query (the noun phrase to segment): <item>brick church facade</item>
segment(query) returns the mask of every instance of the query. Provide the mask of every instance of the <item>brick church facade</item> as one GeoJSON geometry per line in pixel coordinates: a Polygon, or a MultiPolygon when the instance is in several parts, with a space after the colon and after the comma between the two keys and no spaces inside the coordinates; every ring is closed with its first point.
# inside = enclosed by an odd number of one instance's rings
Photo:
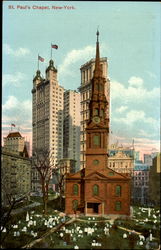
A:
{"type": "Polygon", "coordinates": [[[105,79],[103,76],[100,63],[99,46],[99,39],[98,41],[99,32],[97,31],[96,53],[95,68],[92,80],[92,94],[89,106],[90,114],[86,129],[86,167],[74,174],[67,174],[66,178],[65,197],[65,210],[66,214],[71,214],[100,215],[118,214],[123,215],[130,215],[130,178],[107,167],[107,161],[108,153],[107,155],[109,128],[109,122],[106,115],[107,113],[108,103],[106,98],[104,89],[105,79]]]}

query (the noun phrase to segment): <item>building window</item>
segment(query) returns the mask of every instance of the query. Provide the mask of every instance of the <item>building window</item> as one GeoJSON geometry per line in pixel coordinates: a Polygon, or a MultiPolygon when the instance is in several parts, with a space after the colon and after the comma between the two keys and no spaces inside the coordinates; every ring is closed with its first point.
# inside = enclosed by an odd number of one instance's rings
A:
{"type": "Polygon", "coordinates": [[[93,161],[94,166],[95,165],[98,165],[99,163],[99,159],[98,161],[97,159],[93,161]]]}
{"type": "Polygon", "coordinates": [[[99,113],[99,112],[98,108],[95,108],[94,111],[94,115],[96,115],[96,117],[99,113]]]}
{"type": "Polygon", "coordinates": [[[99,194],[99,187],[96,183],[93,187],[93,194],[94,196],[98,196],[99,194]]]}
{"type": "Polygon", "coordinates": [[[100,111],[100,116],[103,117],[104,115],[104,110],[102,108],[100,111]]]}
{"type": "Polygon", "coordinates": [[[110,176],[114,176],[114,172],[109,172],[108,175],[110,176]]]}
{"type": "Polygon", "coordinates": [[[116,211],[120,211],[121,209],[121,202],[120,201],[116,201],[115,204],[115,209],[116,211]]]}
{"type": "Polygon", "coordinates": [[[72,205],[74,211],[76,211],[78,207],[78,200],[73,200],[72,205]]]}
{"type": "Polygon", "coordinates": [[[94,135],[93,140],[93,144],[96,146],[100,146],[100,135],[94,135]]]}
{"type": "Polygon", "coordinates": [[[119,186],[116,186],[115,192],[116,196],[121,196],[121,186],[117,185],[119,186]]]}
{"type": "Polygon", "coordinates": [[[78,195],[78,189],[79,189],[77,184],[74,184],[73,187],[73,193],[74,195],[78,195]]]}

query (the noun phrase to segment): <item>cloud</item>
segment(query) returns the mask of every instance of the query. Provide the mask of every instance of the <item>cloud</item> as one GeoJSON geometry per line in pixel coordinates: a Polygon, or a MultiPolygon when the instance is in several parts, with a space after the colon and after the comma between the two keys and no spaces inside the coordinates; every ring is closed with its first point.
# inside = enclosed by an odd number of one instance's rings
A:
{"type": "Polygon", "coordinates": [[[4,43],[3,48],[4,53],[8,54],[6,55],[11,55],[17,57],[22,57],[27,55],[30,54],[30,50],[27,48],[21,48],[21,47],[16,50],[13,49],[9,46],[11,45],[5,44],[4,43]]]}
{"type": "Polygon", "coordinates": [[[82,49],[77,49],[79,50],[74,49],[71,51],[67,53],[63,62],[59,67],[59,74],[66,74],[71,75],[74,73],[70,71],[70,66],[75,63],[78,62],[78,61],[84,59],[82,60],[87,60],[91,58],[95,52],[95,46],[89,46],[91,45],[87,46],[82,49]]]}
{"type": "Polygon", "coordinates": [[[15,96],[9,96],[7,100],[2,106],[2,120],[3,128],[4,128],[6,124],[6,129],[9,124],[14,123],[18,126],[19,126],[23,127],[25,131],[31,131],[32,123],[32,104],[31,100],[26,100],[22,101],[18,100],[15,96]]]}
{"type": "MultiPolygon", "coordinates": [[[[147,117],[144,111],[143,110],[137,111],[139,110],[132,110],[128,112],[127,112],[125,116],[120,118],[119,116],[119,118],[115,117],[113,119],[114,121],[123,123],[128,126],[132,126],[135,123],[142,123],[143,127],[146,124],[151,125],[155,130],[157,130],[155,129],[159,127],[159,121],[151,117],[147,117]]],[[[137,124],[136,125],[137,127],[137,124]]]]}
{"type": "Polygon", "coordinates": [[[17,87],[20,86],[21,82],[26,79],[26,75],[25,74],[20,72],[16,72],[15,74],[4,74],[2,77],[2,81],[3,85],[9,85],[11,84],[17,87]]]}
{"type": "Polygon", "coordinates": [[[139,77],[132,76],[128,81],[129,85],[129,86],[136,87],[142,87],[143,85],[143,79],[139,77]]]}
{"type": "Polygon", "coordinates": [[[127,81],[129,82],[129,86],[127,87],[123,86],[125,85],[115,80],[111,80],[111,96],[112,100],[118,99],[123,101],[122,102],[127,104],[128,103],[132,101],[137,102],[143,102],[145,99],[148,100],[154,99],[155,101],[155,98],[159,99],[160,89],[158,88],[154,88],[150,90],[147,90],[147,89],[143,87],[143,79],[136,77],[132,77],[127,81]]]}
{"type": "Polygon", "coordinates": [[[122,113],[128,109],[128,107],[126,106],[122,106],[118,108],[115,110],[115,111],[119,113],[122,113]]]}

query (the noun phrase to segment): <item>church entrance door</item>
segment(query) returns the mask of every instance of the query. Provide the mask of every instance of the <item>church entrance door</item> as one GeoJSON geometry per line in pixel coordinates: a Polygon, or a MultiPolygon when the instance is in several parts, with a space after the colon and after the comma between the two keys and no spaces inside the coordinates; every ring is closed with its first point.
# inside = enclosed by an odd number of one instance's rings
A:
{"type": "Polygon", "coordinates": [[[99,212],[99,205],[102,203],[87,203],[87,213],[90,214],[98,214],[99,212]]]}

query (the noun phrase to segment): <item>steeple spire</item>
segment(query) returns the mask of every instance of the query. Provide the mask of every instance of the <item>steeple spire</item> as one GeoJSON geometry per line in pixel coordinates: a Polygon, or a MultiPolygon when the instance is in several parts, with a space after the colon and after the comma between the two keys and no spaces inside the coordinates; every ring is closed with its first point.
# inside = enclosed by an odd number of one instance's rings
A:
{"type": "Polygon", "coordinates": [[[102,74],[102,70],[100,64],[100,60],[99,45],[99,31],[97,30],[96,36],[97,35],[96,50],[96,55],[95,64],[94,77],[99,77],[100,76],[101,78],[102,74]]]}

